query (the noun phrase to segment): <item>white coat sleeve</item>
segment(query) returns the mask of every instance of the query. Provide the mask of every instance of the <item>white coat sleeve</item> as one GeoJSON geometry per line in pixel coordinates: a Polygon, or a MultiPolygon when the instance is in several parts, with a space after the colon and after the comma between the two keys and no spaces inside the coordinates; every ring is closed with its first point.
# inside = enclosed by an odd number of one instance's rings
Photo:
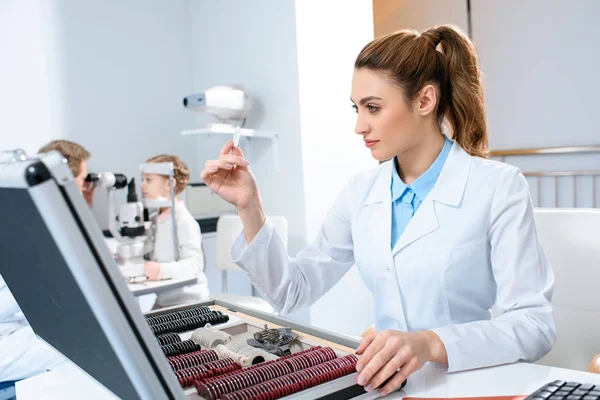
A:
{"type": "Polygon", "coordinates": [[[160,279],[173,279],[193,277],[204,271],[204,259],[202,249],[202,243],[201,232],[198,223],[194,220],[183,219],[177,222],[177,230],[179,250],[179,261],[161,263],[160,279]]]}
{"type": "Polygon", "coordinates": [[[5,282],[0,274],[0,323],[1,323],[7,320],[13,321],[15,314],[22,314],[20,309],[16,301],[12,295],[5,282]]]}
{"type": "Polygon", "coordinates": [[[334,205],[325,218],[315,241],[300,251],[295,258],[289,257],[279,236],[268,219],[249,245],[243,231],[232,246],[231,255],[234,262],[249,274],[251,282],[263,297],[281,314],[288,314],[302,307],[307,307],[313,304],[338,282],[354,263],[353,244],[351,230],[351,211],[349,205],[351,194],[351,183],[349,183],[338,196],[334,205]]]}
{"type": "Polygon", "coordinates": [[[446,348],[448,357],[448,372],[458,371],[521,361],[532,362],[538,360],[550,351],[556,338],[556,330],[551,301],[554,279],[551,267],[539,243],[528,185],[523,175],[515,168],[506,173],[496,190],[492,202],[488,234],[492,269],[497,286],[495,309],[497,315],[490,320],[451,325],[432,330],[440,337],[446,348]]]}

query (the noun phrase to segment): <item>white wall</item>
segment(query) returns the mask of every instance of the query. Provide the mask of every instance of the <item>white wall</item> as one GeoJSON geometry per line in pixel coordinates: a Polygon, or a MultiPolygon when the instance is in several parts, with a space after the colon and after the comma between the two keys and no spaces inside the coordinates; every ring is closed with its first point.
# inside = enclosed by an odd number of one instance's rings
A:
{"type": "MultiPolygon", "coordinates": [[[[478,48],[485,77],[484,81],[490,138],[490,146],[493,150],[508,149],[600,144],[600,133],[596,122],[600,84],[596,77],[600,56],[597,51],[597,18],[600,13],[600,2],[592,0],[571,1],[565,0],[532,0],[525,2],[514,0],[496,1],[484,0],[472,2],[473,37],[478,48]]],[[[592,206],[592,191],[591,178],[578,178],[577,201],[573,201],[573,178],[558,179],[559,202],[555,202],[555,178],[542,178],[539,189],[537,179],[530,179],[534,204],[547,207],[592,206]]],[[[509,157],[506,161],[527,171],[600,170],[600,155],[566,156],[509,157]]],[[[600,199],[600,181],[596,180],[597,196],[600,199]]]]}
{"type": "MultiPolygon", "coordinates": [[[[253,95],[253,109],[247,123],[249,128],[273,131],[279,133],[279,171],[274,171],[271,142],[260,139],[252,139],[247,143],[241,142],[242,148],[246,153],[258,182],[267,214],[285,216],[289,224],[289,252],[293,255],[305,245],[304,183],[302,177],[302,158],[298,90],[297,53],[294,4],[293,0],[269,1],[226,0],[218,1],[207,1],[191,0],[193,88],[189,91],[203,91],[212,86],[224,84],[243,84],[253,95]]],[[[195,142],[197,168],[202,168],[206,160],[218,158],[220,148],[232,137],[213,137],[197,136],[195,142]]],[[[292,318],[305,323],[309,322],[308,309],[295,314],[292,318]]],[[[199,116],[194,124],[187,127],[203,126],[211,118],[199,116]]],[[[229,275],[229,283],[242,287],[240,276],[229,275]]],[[[250,285],[249,280],[244,276],[245,284],[250,285]]]]}
{"type": "Polygon", "coordinates": [[[351,177],[363,170],[376,167],[377,163],[364,146],[361,136],[354,133],[356,115],[351,107],[350,96],[354,62],[361,49],[373,39],[372,8],[370,1],[355,1],[352,8],[344,10],[344,18],[337,20],[335,29],[331,29],[331,21],[348,2],[341,0],[332,0],[325,2],[314,0],[296,0],[296,18],[301,126],[304,190],[307,238],[310,242],[316,237],[322,222],[339,193],[351,177]]]}
{"type": "Polygon", "coordinates": [[[597,51],[596,24],[600,9],[600,3],[593,0],[582,0],[575,3],[567,0],[533,0],[525,2],[514,0],[498,2],[486,0],[473,2],[472,14],[473,22],[473,37],[478,47],[485,76],[485,88],[492,148],[497,149],[505,148],[580,145],[600,142],[596,119],[600,83],[596,78],[600,56],[597,51]]]}
{"type": "Polygon", "coordinates": [[[22,148],[29,154],[35,154],[39,148],[53,137],[61,133],[64,127],[64,72],[62,68],[62,50],[57,30],[57,2],[52,0],[41,2],[33,0],[5,0],[0,3],[0,101],[0,150],[22,148]]]}
{"type": "Polygon", "coordinates": [[[595,144],[600,143],[597,121],[598,92],[600,92],[600,82],[596,78],[600,56],[597,51],[597,19],[600,14],[600,2],[593,0],[582,0],[575,2],[567,0],[532,0],[525,2],[514,0],[497,1],[485,0],[472,2],[473,37],[478,47],[485,76],[485,89],[491,138],[491,145],[494,149],[595,144]]]}
{"type": "Polygon", "coordinates": [[[467,25],[467,0],[373,0],[374,27],[375,37],[380,36],[401,29],[414,29],[422,31],[434,26],[442,24],[450,24],[458,26],[466,32],[468,28],[467,25]]]}
{"type": "MultiPolygon", "coordinates": [[[[191,45],[191,25],[188,0],[165,1],[159,0],[140,0],[126,1],[110,0],[101,2],[64,1],[59,3],[59,23],[64,51],[62,63],[67,81],[65,88],[64,114],[65,128],[62,135],[55,135],[81,143],[92,152],[91,170],[121,172],[140,179],[138,165],[148,158],[161,153],[173,153],[181,157],[189,166],[194,177],[199,174],[195,161],[194,139],[180,136],[180,131],[194,124],[194,115],[182,107],[180,99],[193,88],[191,45]]],[[[94,199],[94,208],[102,226],[106,226],[106,194],[99,190],[94,199]]]]}
{"type": "MultiPolygon", "coordinates": [[[[260,139],[252,139],[248,148],[243,146],[244,151],[249,150],[251,167],[257,178],[263,198],[265,209],[268,214],[285,216],[289,223],[289,252],[294,255],[305,244],[304,207],[304,191],[302,175],[302,158],[300,130],[294,0],[270,1],[225,0],[219,1],[195,1],[191,2],[192,21],[194,90],[201,91],[213,86],[223,84],[243,84],[254,96],[254,108],[247,124],[249,128],[270,130],[279,133],[280,171],[273,171],[272,149],[268,142],[260,139]]],[[[197,164],[202,168],[206,160],[218,157],[220,148],[230,137],[213,138],[197,137],[197,164]]],[[[206,122],[208,118],[198,118],[198,127],[206,122]]]]}
{"type": "MultiPolygon", "coordinates": [[[[307,239],[310,243],[315,239],[322,222],[339,193],[353,175],[361,171],[376,167],[377,163],[364,146],[362,138],[354,133],[356,114],[352,111],[350,99],[354,61],[361,49],[373,39],[372,4],[370,0],[354,1],[350,8],[345,0],[332,0],[325,2],[314,0],[296,0],[296,26],[297,32],[301,127],[305,211],[307,239]],[[335,19],[335,29],[330,28],[335,19]],[[339,10],[344,10],[342,19],[339,10]]],[[[311,324],[321,328],[347,334],[358,335],[372,323],[373,307],[372,298],[354,267],[342,280],[311,309],[311,324]],[[363,324],[360,316],[366,317],[363,324]]]]}

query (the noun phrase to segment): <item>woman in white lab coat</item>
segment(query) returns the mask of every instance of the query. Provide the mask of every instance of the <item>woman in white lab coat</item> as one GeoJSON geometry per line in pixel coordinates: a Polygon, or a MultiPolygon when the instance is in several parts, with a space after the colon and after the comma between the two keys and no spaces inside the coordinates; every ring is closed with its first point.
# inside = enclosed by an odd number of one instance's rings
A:
{"type": "Polygon", "coordinates": [[[401,31],[379,37],[364,47],[355,62],[351,99],[358,114],[356,130],[375,159],[385,162],[375,169],[355,176],[343,190],[325,219],[317,239],[291,259],[264,212],[257,185],[241,150],[228,142],[218,160],[207,161],[201,177],[213,191],[237,207],[245,228],[232,249],[232,257],[248,273],[257,290],[283,314],[314,303],[355,264],[375,299],[377,332],[364,337],[359,347],[358,382],[370,391],[381,386],[386,379],[394,375],[379,391],[387,395],[426,362],[438,362],[451,372],[520,361],[535,361],[550,351],[556,336],[551,300],[554,279],[551,268],[539,244],[528,186],[518,168],[487,159],[488,145],[480,67],[474,45],[466,35],[451,26],[440,26],[423,32],[401,31]],[[452,141],[441,132],[444,120],[449,124],[452,141]]]}

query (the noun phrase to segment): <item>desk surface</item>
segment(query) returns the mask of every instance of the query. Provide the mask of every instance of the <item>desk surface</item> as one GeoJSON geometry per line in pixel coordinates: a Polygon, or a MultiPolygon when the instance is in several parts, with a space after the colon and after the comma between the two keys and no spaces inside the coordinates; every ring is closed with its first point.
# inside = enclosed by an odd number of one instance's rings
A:
{"type": "Polygon", "coordinates": [[[405,396],[418,397],[463,397],[486,396],[528,395],[545,384],[555,380],[576,381],[600,385],[600,374],[594,374],[585,372],[525,363],[513,364],[490,368],[446,374],[435,366],[429,365],[410,377],[406,387],[391,398],[400,398],[405,396]]]}
{"type": "MultiPolygon", "coordinates": [[[[148,281],[140,283],[128,284],[128,287],[135,296],[140,296],[153,293],[155,294],[169,290],[190,285],[197,283],[197,277],[193,277],[177,279],[172,279],[160,281],[148,281]]],[[[113,254],[115,254],[118,242],[113,238],[104,238],[105,242],[113,254]]]]}
{"type": "MultiPolygon", "coordinates": [[[[404,389],[387,397],[391,399],[400,399],[407,396],[430,397],[462,397],[508,395],[527,395],[548,382],[555,380],[578,381],[586,383],[600,384],[600,375],[583,372],[530,364],[520,363],[496,367],[456,373],[446,374],[434,365],[428,365],[411,376],[407,385],[404,389]]],[[[17,382],[16,387],[18,399],[54,399],[69,400],[81,399],[84,392],[86,400],[115,399],[113,395],[73,364],[70,362],[50,372],[17,382]]]]}
{"type": "Polygon", "coordinates": [[[147,281],[140,283],[133,283],[127,284],[132,293],[136,296],[140,296],[153,293],[158,293],[173,289],[190,285],[197,283],[197,277],[193,275],[193,277],[177,279],[172,279],[157,281],[147,281]]]}

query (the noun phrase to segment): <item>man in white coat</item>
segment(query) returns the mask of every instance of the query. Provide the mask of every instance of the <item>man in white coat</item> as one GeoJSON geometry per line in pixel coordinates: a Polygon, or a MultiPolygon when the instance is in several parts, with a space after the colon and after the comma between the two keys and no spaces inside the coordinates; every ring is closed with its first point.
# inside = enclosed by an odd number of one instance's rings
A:
{"type": "MultiPolygon", "coordinates": [[[[63,362],[64,358],[57,352],[36,336],[2,277],[0,275],[0,382],[14,381],[26,378],[52,369],[63,362]]],[[[85,179],[88,173],[87,168],[87,162],[92,155],[83,147],[75,143],[63,140],[56,140],[46,145],[40,149],[40,153],[45,153],[51,151],[60,151],[66,159],[80,190],[90,206],[93,190],[83,190],[85,179]]]]}

